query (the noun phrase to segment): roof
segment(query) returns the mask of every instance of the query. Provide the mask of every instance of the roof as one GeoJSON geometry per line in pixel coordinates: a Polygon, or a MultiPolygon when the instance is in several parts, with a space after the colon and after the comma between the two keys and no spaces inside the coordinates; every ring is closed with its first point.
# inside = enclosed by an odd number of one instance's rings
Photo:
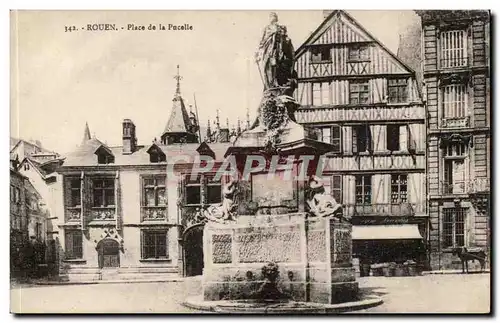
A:
{"type": "MultiPolygon", "coordinates": [[[[195,157],[200,154],[196,151],[201,144],[185,144],[163,145],[155,143],[148,146],[143,145],[137,146],[135,151],[130,154],[123,154],[123,146],[107,147],[115,157],[114,163],[107,165],[114,166],[153,165],[157,163],[150,163],[150,156],[148,152],[153,144],[162,150],[166,156],[167,163],[181,156],[185,156],[185,162],[193,162],[195,157]]],[[[64,163],[61,167],[72,167],[99,166],[95,153],[96,148],[103,144],[98,140],[94,138],[79,146],[74,152],[66,154],[64,163]]],[[[210,149],[215,153],[216,160],[223,160],[225,152],[232,145],[229,143],[214,143],[209,145],[210,149]]],[[[180,158],[176,161],[182,162],[184,158],[180,158]]]]}
{"type": "Polygon", "coordinates": [[[168,121],[166,125],[162,135],[166,133],[181,133],[190,132],[190,128],[191,122],[187,111],[185,107],[184,102],[180,95],[174,98],[173,101],[172,110],[168,121]]]}
{"type": "Polygon", "coordinates": [[[421,84],[422,78],[423,80],[421,65],[422,61],[421,38],[421,22],[419,17],[415,14],[408,18],[411,18],[410,22],[399,35],[399,41],[397,55],[401,61],[402,61],[412,68],[416,73],[416,77],[418,84],[421,84]]]}
{"type": "Polygon", "coordinates": [[[35,153],[41,153],[54,154],[58,154],[54,152],[46,149],[42,147],[38,142],[38,144],[36,143],[30,142],[26,140],[13,137],[10,137],[10,152],[14,152],[13,151],[20,143],[24,143],[24,145],[34,149],[35,150],[39,150],[35,153]]]}
{"type": "Polygon", "coordinates": [[[403,62],[391,51],[381,42],[360,24],[350,15],[346,11],[342,10],[333,10],[323,21],[311,34],[301,46],[296,50],[295,55],[296,58],[300,56],[308,47],[308,46],[312,45],[317,38],[326,31],[329,26],[330,26],[338,19],[342,16],[346,18],[348,22],[354,26],[360,32],[364,34],[363,39],[369,38],[382,48],[385,52],[406,69],[407,69],[409,73],[414,73],[413,69],[403,62]]]}

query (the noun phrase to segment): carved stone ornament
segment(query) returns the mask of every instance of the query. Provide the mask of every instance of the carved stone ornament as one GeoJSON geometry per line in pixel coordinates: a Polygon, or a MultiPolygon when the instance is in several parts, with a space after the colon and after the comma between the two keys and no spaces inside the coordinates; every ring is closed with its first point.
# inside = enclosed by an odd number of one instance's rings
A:
{"type": "Polygon", "coordinates": [[[336,202],[336,201],[331,195],[326,193],[321,179],[316,176],[313,176],[310,181],[307,201],[306,201],[309,207],[309,215],[316,217],[333,217],[339,220],[345,220],[342,213],[342,206],[336,202]]]}

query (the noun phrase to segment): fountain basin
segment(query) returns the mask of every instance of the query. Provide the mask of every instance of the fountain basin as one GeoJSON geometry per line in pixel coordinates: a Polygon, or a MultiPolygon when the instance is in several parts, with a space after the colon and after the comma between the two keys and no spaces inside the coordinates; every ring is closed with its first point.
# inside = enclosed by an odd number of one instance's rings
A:
{"type": "Polygon", "coordinates": [[[273,217],[272,223],[257,220],[250,222],[242,217],[238,222],[230,224],[207,223],[204,230],[204,256],[205,266],[202,280],[203,300],[208,301],[245,300],[254,299],[259,290],[266,282],[266,278],[262,271],[263,266],[270,262],[276,263],[279,267],[279,275],[276,281],[277,289],[289,300],[295,302],[310,302],[324,304],[335,304],[356,301],[358,297],[358,284],[355,279],[355,273],[352,265],[351,224],[339,222],[332,218],[317,218],[307,219],[303,216],[273,217]]]}
{"type": "Polygon", "coordinates": [[[326,304],[307,302],[286,301],[274,302],[261,302],[253,300],[221,301],[205,301],[202,296],[194,296],[186,299],[183,305],[189,308],[199,310],[205,312],[211,312],[223,314],[331,314],[349,312],[360,310],[381,305],[383,301],[381,298],[373,296],[354,301],[336,304],[326,304]]]}

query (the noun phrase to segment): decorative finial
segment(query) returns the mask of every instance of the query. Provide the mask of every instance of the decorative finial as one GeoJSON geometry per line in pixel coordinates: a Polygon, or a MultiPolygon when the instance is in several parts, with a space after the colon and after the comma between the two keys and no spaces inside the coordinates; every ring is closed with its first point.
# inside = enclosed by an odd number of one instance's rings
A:
{"type": "Polygon", "coordinates": [[[175,94],[176,96],[180,96],[181,92],[180,91],[180,80],[182,80],[182,76],[180,76],[179,67],[179,65],[177,65],[177,74],[178,75],[174,76],[174,80],[175,78],[177,82],[176,86],[176,90],[175,94]]]}
{"type": "Polygon", "coordinates": [[[249,109],[247,106],[246,121],[246,129],[249,129],[250,127],[250,120],[249,109]]]}
{"type": "Polygon", "coordinates": [[[230,129],[229,124],[229,118],[226,118],[226,123],[227,129],[230,129]]]}
{"type": "Polygon", "coordinates": [[[216,113],[216,125],[217,129],[220,129],[220,124],[219,115],[219,111],[217,108],[216,113]]]}

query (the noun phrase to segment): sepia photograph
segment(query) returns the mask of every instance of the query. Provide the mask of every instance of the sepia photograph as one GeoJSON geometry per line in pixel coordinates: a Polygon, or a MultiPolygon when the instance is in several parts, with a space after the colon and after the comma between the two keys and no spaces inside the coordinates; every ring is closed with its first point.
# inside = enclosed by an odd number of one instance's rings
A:
{"type": "Polygon", "coordinates": [[[491,10],[110,10],[19,10],[9,12],[10,103],[10,314],[215,314],[315,315],[320,314],[491,314],[491,175],[491,10]]]}

